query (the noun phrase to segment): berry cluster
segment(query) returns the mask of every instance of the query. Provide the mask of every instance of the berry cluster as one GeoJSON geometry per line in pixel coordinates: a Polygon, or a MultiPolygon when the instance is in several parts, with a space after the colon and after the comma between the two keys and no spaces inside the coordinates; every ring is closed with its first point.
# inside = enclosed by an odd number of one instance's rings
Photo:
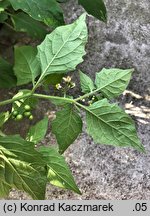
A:
{"type": "Polygon", "coordinates": [[[12,116],[15,120],[19,121],[23,119],[25,117],[29,118],[29,120],[33,120],[33,116],[31,112],[31,107],[29,105],[25,105],[24,108],[24,112],[22,114],[20,113],[16,110],[12,112],[12,116]]]}

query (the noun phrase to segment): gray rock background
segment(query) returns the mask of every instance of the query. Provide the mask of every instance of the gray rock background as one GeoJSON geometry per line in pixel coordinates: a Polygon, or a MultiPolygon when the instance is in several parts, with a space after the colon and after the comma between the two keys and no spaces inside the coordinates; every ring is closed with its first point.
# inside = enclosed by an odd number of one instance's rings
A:
{"type": "MultiPolygon", "coordinates": [[[[148,92],[148,88],[150,80],[149,71],[150,73],[150,60],[149,62],[150,54],[150,4],[149,0],[109,0],[105,0],[107,8],[108,14],[108,20],[107,25],[101,22],[92,17],[88,17],[89,37],[89,41],[87,47],[87,54],[85,58],[85,61],[82,65],[83,70],[89,74],[94,77],[96,71],[100,71],[104,67],[108,68],[112,67],[131,68],[131,67],[135,68],[134,78],[131,82],[130,87],[132,84],[132,90],[144,94],[148,92]]],[[[66,16],[66,20],[70,22],[74,20],[84,11],[77,6],[77,1],[70,1],[70,3],[66,4],[64,8],[66,16]]]]}
{"type": "MultiPolygon", "coordinates": [[[[106,25],[92,17],[87,18],[89,29],[89,42],[87,46],[87,54],[85,58],[85,62],[80,65],[81,69],[94,78],[95,72],[99,71],[104,67],[108,68],[112,67],[125,68],[135,68],[134,74],[127,91],[119,99],[120,105],[124,107],[129,114],[131,114],[135,121],[139,136],[147,151],[147,154],[141,154],[132,149],[126,148],[116,148],[109,146],[99,145],[95,144],[91,138],[84,132],[72,146],[66,151],[65,155],[68,162],[75,177],[77,183],[82,192],[82,196],[56,188],[51,186],[47,188],[47,198],[50,199],[122,199],[150,199],[150,111],[150,74],[150,0],[106,0],[108,15],[108,21],[106,25]]],[[[64,9],[66,16],[66,21],[70,22],[74,20],[80,15],[83,10],[77,5],[77,1],[70,0],[70,2],[64,5],[64,9]]],[[[10,198],[16,198],[20,197],[26,200],[26,196],[21,193],[12,192],[10,198]]],[[[51,134],[49,133],[44,142],[48,144],[52,142],[51,134]]]]}

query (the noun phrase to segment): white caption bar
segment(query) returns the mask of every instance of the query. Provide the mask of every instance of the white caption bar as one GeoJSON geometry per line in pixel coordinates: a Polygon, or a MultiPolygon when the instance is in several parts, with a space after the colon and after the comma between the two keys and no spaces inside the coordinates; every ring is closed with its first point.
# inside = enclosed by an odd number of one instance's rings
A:
{"type": "Polygon", "coordinates": [[[6,200],[7,201],[2,200],[4,201],[0,201],[0,215],[3,216],[10,216],[14,215],[23,216],[51,216],[59,216],[57,215],[66,216],[78,216],[82,215],[91,216],[126,216],[150,216],[150,201],[139,201],[133,200],[135,201],[129,200],[125,201],[125,200],[116,201],[86,200],[62,200],[58,201],[57,199],[56,201],[50,200],[32,201],[26,200],[20,201],[10,200],[12,201],[6,200]]]}

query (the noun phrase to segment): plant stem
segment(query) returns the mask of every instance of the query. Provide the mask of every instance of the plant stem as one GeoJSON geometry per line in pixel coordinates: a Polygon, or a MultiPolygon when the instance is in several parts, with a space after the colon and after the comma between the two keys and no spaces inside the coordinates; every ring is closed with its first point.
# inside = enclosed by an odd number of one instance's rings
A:
{"type": "Polygon", "coordinates": [[[15,31],[15,29],[13,28],[14,27],[9,24],[10,23],[5,22],[3,23],[12,30],[15,31]]]}
{"type": "Polygon", "coordinates": [[[85,94],[84,95],[79,97],[75,99],[75,102],[79,101],[84,99],[97,93],[101,90],[100,89],[96,89],[96,90],[89,93],[85,94]]]}
{"type": "Polygon", "coordinates": [[[31,95],[29,92],[28,94],[20,96],[10,99],[3,101],[0,102],[0,106],[3,106],[14,102],[15,101],[23,99],[31,96],[31,95]]]}
{"type": "Polygon", "coordinates": [[[77,102],[75,102],[75,105],[83,109],[83,110],[87,110],[86,106],[83,105],[77,102]]]}
{"type": "Polygon", "coordinates": [[[79,103],[77,102],[79,101],[93,95],[93,94],[97,94],[95,93],[99,92],[99,89],[96,90],[92,92],[86,94],[75,99],[70,99],[65,97],[51,96],[42,94],[38,94],[34,93],[35,90],[37,86],[35,84],[35,88],[32,89],[34,90],[30,91],[32,92],[25,95],[17,97],[10,99],[0,102],[0,106],[3,106],[14,102],[15,101],[26,98],[31,97],[35,97],[45,99],[52,100],[56,100],[63,101],[68,103],[72,103],[77,105],[83,108],[85,107],[79,103]]]}
{"type": "Polygon", "coordinates": [[[25,98],[31,97],[35,97],[44,99],[53,100],[57,100],[61,101],[59,100],[69,103],[74,103],[76,102],[72,99],[55,96],[52,96],[40,94],[36,94],[28,93],[28,94],[21,96],[10,99],[0,102],[0,106],[2,106],[15,102],[13,101],[17,101],[25,98]]]}
{"type": "Polygon", "coordinates": [[[39,77],[39,80],[35,83],[37,84],[33,85],[33,88],[31,92],[33,94],[38,87],[39,83],[38,81],[41,79],[39,77]]]}
{"type": "Polygon", "coordinates": [[[5,10],[5,12],[4,13],[10,16],[14,16],[14,15],[5,10]]]}
{"type": "Polygon", "coordinates": [[[40,94],[32,94],[32,96],[39,98],[51,100],[57,100],[61,101],[59,100],[70,103],[75,103],[75,100],[74,99],[64,98],[65,97],[52,96],[40,94]]]}

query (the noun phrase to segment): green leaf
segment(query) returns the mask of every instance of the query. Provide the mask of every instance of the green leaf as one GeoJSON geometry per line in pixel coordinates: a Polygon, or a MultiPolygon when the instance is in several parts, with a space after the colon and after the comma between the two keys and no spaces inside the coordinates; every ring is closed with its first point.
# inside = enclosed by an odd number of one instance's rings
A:
{"type": "Polygon", "coordinates": [[[94,84],[91,78],[82,72],[80,70],[80,80],[81,88],[83,93],[87,93],[92,92],[95,88],[94,84]]]}
{"type": "Polygon", "coordinates": [[[61,3],[65,3],[69,1],[70,0],[57,0],[57,2],[61,3]]]}
{"type": "Polygon", "coordinates": [[[13,71],[12,65],[11,65],[6,61],[0,57],[0,88],[11,88],[16,86],[16,78],[13,71]]]}
{"type": "MultiPolygon", "coordinates": [[[[34,149],[34,147],[33,143],[25,141],[21,137],[17,136],[9,136],[7,137],[0,137],[0,158],[3,159],[5,167],[5,174],[3,180],[6,184],[11,185],[12,189],[14,187],[20,190],[22,190],[26,192],[30,195],[31,195],[33,199],[44,199],[45,195],[45,191],[47,179],[46,177],[47,173],[43,165],[44,164],[41,157],[41,154],[34,149]]],[[[1,187],[0,190],[1,192],[1,187]]]]}
{"type": "Polygon", "coordinates": [[[5,136],[6,136],[0,129],[0,136],[4,137],[5,136]]]}
{"type": "Polygon", "coordinates": [[[114,145],[115,146],[126,147],[124,146],[132,147],[140,151],[144,152],[144,148],[141,143],[137,136],[134,123],[132,119],[118,106],[115,104],[111,104],[106,100],[108,99],[103,99],[103,100],[96,102],[89,107],[85,107],[86,111],[87,130],[88,134],[92,136],[95,141],[102,144],[114,145]]]}
{"type": "Polygon", "coordinates": [[[0,114],[0,129],[2,127],[5,122],[9,119],[9,112],[3,112],[1,113],[0,114]]]}
{"type": "Polygon", "coordinates": [[[30,36],[34,38],[43,39],[44,39],[45,36],[47,32],[45,26],[43,25],[39,22],[33,19],[29,16],[26,14],[22,12],[19,13],[11,16],[11,19],[13,23],[14,27],[16,31],[25,32],[30,36]]]}
{"type": "Polygon", "coordinates": [[[48,170],[48,180],[51,184],[56,186],[59,187],[71,190],[79,194],[81,194],[75,182],[66,162],[65,161],[64,157],[59,154],[55,149],[51,148],[41,147],[39,150],[42,154],[47,164],[48,170]]]}
{"type": "Polygon", "coordinates": [[[6,19],[7,21],[8,15],[6,13],[2,12],[0,14],[0,23],[4,23],[5,21],[6,19]]]}
{"type": "Polygon", "coordinates": [[[5,161],[4,161],[2,157],[1,159],[1,151],[0,154],[0,179],[1,181],[5,180],[5,161]]]}
{"type": "Polygon", "coordinates": [[[5,10],[10,4],[8,0],[1,0],[0,3],[0,10],[1,12],[3,8],[5,10]]]}
{"type": "Polygon", "coordinates": [[[21,9],[22,10],[28,14],[33,18],[36,20],[41,21],[48,25],[56,27],[56,26],[64,24],[63,13],[61,8],[58,3],[54,0],[33,0],[21,0],[23,1],[17,0],[9,0],[15,10],[21,9]]]}
{"type": "Polygon", "coordinates": [[[51,74],[45,77],[44,81],[43,79],[43,84],[46,85],[55,85],[61,82],[62,78],[64,75],[65,74],[60,74],[54,73],[56,74],[51,74]]]}
{"type": "Polygon", "coordinates": [[[20,47],[15,47],[15,63],[14,68],[15,74],[17,78],[17,85],[21,85],[26,84],[32,81],[32,82],[34,86],[34,81],[37,76],[39,75],[40,71],[40,66],[38,61],[36,57],[35,59],[37,53],[37,49],[35,47],[27,46],[24,46],[20,47]]]}
{"type": "Polygon", "coordinates": [[[42,80],[46,75],[56,73],[65,73],[69,71],[71,71],[75,69],[77,65],[83,61],[82,56],[85,55],[85,50],[84,50],[87,39],[87,29],[85,21],[85,14],[83,14],[79,19],[72,24],[60,27],[54,30],[51,34],[47,35],[45,39],[42,43],[42,44],[38,46],[38,57],[40,61],[41,65],[42,72],[40,80],[42,80]]]}
{"type": "Polygon", "coordinates": [[[12,186],[8,185],[4,180],[3,182],[0,178],[0,198],[7,198],[9,194],[11,187],[12,186]]]}
{"type": "Polygon", "coordinates": [[[75,111],[73,106],[72,105],[68,105],[62,110],[57,112],[56,114],[56,118],[52,123],[52,131],[55,135],[59,146],[59,151],[61,154],[75,141],[78,136],[82,131],[82,122],[81,118],[76,111],[75,111]]]}
{"type": "Polygon", "coordinates": [[[65,100],[68,99],[63,97],[59,97],[56,99],[50,99],[53,104],[57,106],[64,106],[71,103],[70,102],[70,101],[65,100]]]}
{"type": "Polygon", "coordinates": [[[107,13],[105,5],[103,1],[104,0],[78,0],[79,4],[81,4],[88,13],[100,20],[106,22],[107,20],[107,13]]]}
{"type": "Polygon", "coordinates": [[[31,127],[29,131],[27,136],[27,140],[35,143],[35,144],[42,140],[43,139],[44,139],[48,126],[48,118],[46,117],[40,121],[35,125],[31,127]]]}
{"type": "Polygon", "coordinates": [[[132,72],[135,70],[131,69],[124,70],[120,69],[106,69],[104,68],[101,72],[97,73],[96,74],[96,82],[95,80],[96,85],[100,92],[102,92],[105,97],[110,98],[108,99],[114,98],[120,95],[126,88],[131,78],[132,72]]]}
{"type": "Polygon", "coordinates": [[[0,23],[3,23],[6,19],[7,21],[8,16],[5,12],[5,10],[9,5],[10,3],[6,0],[4,1],[0,1],[0,23]]]}

